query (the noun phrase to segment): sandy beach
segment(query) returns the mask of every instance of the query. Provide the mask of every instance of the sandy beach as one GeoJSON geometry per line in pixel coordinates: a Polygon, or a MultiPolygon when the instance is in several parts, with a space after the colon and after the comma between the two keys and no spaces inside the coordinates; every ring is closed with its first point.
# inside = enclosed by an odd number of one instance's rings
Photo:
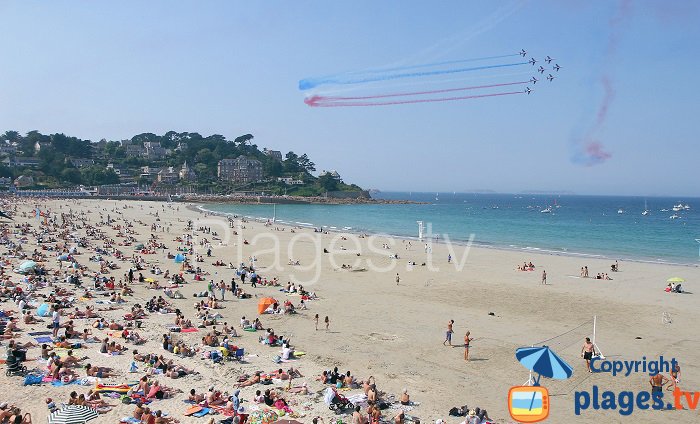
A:
{"type": "MultiPolygon", "coordinates": [[[[210,215],[184,203],[66,200],[6,199],[3,209],[11,211],[15,221],[2,221],[3,243],[21,243],[21,251],[30,256],[35,249],[44,257],[34,259],[52,277],[56,276],[81,310],[109,297],[112,291],[94,291],[94,275],[100,271],[100,261],[90,261],[97,247],[105,249],[101,259],[114,262],[119,269],[106,269],[104,276],[124,281],[135,256],[144,260],[143,276],[169,287],[169,278],[149,272],[156,266],[172,275],[182,272],[182,265],[169,258],[186,245],[175,239],[193,237],[195,252],[187,256],[192,267],[201,267],[203,281],[194,281],[194,273],[182,273],[186,283],[177,289],[185,299],[166,299],[197,327],[194,293],[206,291],[209,280],[241,283],[235,268],[253,263],[259,276],[278,280],[281,285],[252,287],[247,279],[241,288],[253,297],[237,300],[228,290],[218,312],[217,330],[226,322],[239,333],[229,342],[245,349],[245,360],[216,364],[198,354],[184,358],[162,349],[161,337],[175,321],[175,314],[148,313],[137,332],[148,342],[137,346],[120,338],[120,331],[92,328],[93,319],[74,319],[78,333],[89,327],[96,338],[107,337],[129,348],[121,355],[106,357],[99,352],[100,344],[84,344],[75,354],[94,365],[113,368],[117,376],[102,379],[105,384],[131,384],[144,375],[145,364],[139,364],[139,373],[129,373],[133,348],[142,354],[155,353],[198,373],[173,379],[158,374],[148,377],[181,392],[150,404],[182,422],[208,422],[211,417],[184,417],[189,389],[205,394],[210,386],[232,393],[239,376],[294,367],[304,376],[293,379],[293,387],[307,383],[310,395],[281,392],[299,422],[310,423],[319,415],[327,424],[339,418],[349,424],[351,415],[335,415],[316,393],[328,387],[316,379],[323,371],[337,367],[342,374],[349,370],[357,381],[373,376],[385,399],[397,401],[405,388],[415,404],[406,408],[396,402],[382,412],[383,419],[391,421],[401,408],[424,423],[443,419],[448,423],[461,423],[466,418],[447,416],[452,407],[484,408],[495,423],[511,422],[506,399],[510,388],[525,383],[530,373],[515,359],[515,349],[545,341],[575,370],[568,380],[542,379],[551,396],[550,422],[657,422],[661,419],[684,423],[697,422],[699,411],[660,411],[635,409],[629,417],[614,410],[584,410],[574,415],[576,392],[599,390],[640,392],[649,390],[649,374],[639,372],[624,376],[588,372],[580,353],[585,337],[593,337],[593,319],[596,315],[596,345],[609,360],[676,359],[683,369],[679,388],[700,391],[700,339],[692,324],[700,321],[700,269],[692,267],[620,261],[619,272],[611,272],[612,261],[431,243],[427,250],[425,244],[393,238],[317,232],[308,228],[294,228],[210,215]],[[280,365],[273,361],[282,350],[259,343],[264,331],[248,332],[238,326],[243,316],[290,338],[293,349],[306,355],[280,365]],[[81,267],[81,290],[64,281],[57,257],[83,236],[87,244],[73,257],[81,267]],[[258,314],[258,301],[265,296],[294,303],[297,314],[258,314]],[[316,295],[300,310],[300,295],[281,292],[291,282],[316,295]],[[681,277],[689,294],[664,293],[668,277],[681,277]],[[586,265],[591,276],[606,272],[613,280],[580,278],[580,269],[586,265]],[[447,323],[454,319],[453,347],[443,345],[447,323]],[[144,254],[133,247],[151,241],[165,246],[144,254]],[[467,331],[471,332],[470,361],[464,361],[463,339],[467,331]],[[517,265],[532,261],[534,271],[518,271],[517,265]],[[44,228],[53,240],[36,241],[44,228]],[[92,289],[93,299],[83,299],[84,288],[92,289]],[[58,237],[64,228],[72,241],[58,237]],[[115,249],[123,252],[124,259],[114,257],[115,249]],[[124,246],[125,236],[134,238],[129,246],[124,246]],[[547,275],[547,285],[541,283],[543,269],[547,275]],[[327,332],[322,320],[327,316],[330,322],[327,332]],[[321,317],[316,331],[314,315],[321,317]],[[45,217],[35,217],[37,207],[45,217]],[[203,262],[193,260],[202,254],[203,262]]],[[[67,402],[71,391],[85,393],[95,385],[22,385],[23,378],[0,376],[7,390],[0,399],[31,413],[34,422],[45,422],[49,412],[44,400],[50,396],[56,403],[67,402]]],[[[110,311],[97,311],[100,317],[125,325],[124,315],[163,291],[135,281],[132,294],[110,311]]],[[[9,253],[8,245],[2,246],[3,286],[28,288],[21,275],[13,271],[27,259],[9,253]]],[[[246,413],[261,407],[254,402],[255,391],[287,386],[287,381],[275,380],[272,385],[255,385],[240,389],[246,413]]],[[[20,315],[15,340],[23,342],[35,341],[29,332],[46,331],[52,317],[43,317],[38,324],[23,324],[20,315]]],[[[104,397],[115,408],[91,422],[115,422],[132,414],[135,407],[104,397]]],[[[212,326],[189,333],[172,333],[189,345],[207,351],[201,340],[212,326]]],[[[29,305],[38,306],[56,285],[33,292],[29,305]]],[[[6,294],[2,308],[18,317],[18,305],[6,294]]],[[[27,368],[45,368],[45,361],[26,361],[27,368]]],[[[40,358],[40,348],[28,348],[29,359],[40,358]]],[[[346,396],[364,392],[361,388],[341,391],[346,396]]],[[[672,392],[664,390],[664,402],[673,402],[672,392]]],[[[69,321],[67,308],[62,311],[61,324],[69,321]]],[[[78,377],[85,377],[85,369],[77,368],[78,377]]]]}

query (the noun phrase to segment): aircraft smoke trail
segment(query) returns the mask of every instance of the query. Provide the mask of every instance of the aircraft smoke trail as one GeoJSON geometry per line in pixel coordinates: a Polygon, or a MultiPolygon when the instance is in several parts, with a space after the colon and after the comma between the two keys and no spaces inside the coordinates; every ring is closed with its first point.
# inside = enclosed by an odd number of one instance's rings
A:
{"type": "Polygon", "coordinates": [[[309,97],[311,103],[359,100],[366,100],[386,98],[416,96],[437,94],[470,90],[518,85],[526,84],[530,81],[520,81],[516,82],[512,82],[486,85],[464,87],[410,92],[404,92],[385,94],[349,97],[345,96],[326,96],[314,95],[309,97]]]}
{"type": "Polygon", "coordinates": [[[305,90],[310,89],[321,85],[332,84],[344,85],[365,83],[377,81],[383,81],[404,78],[421,77],[443,75],[482,70],[517,66],[529,64],[527,62],[516,62],[512,63],[498,64],[463,68],[457,68],[418,72],[402,72],[373,75],[360,75],[353,77],[340,75],[322,78],[317,78],[303,79],[299,81],[299,90],[305,90]]]}
{"type": "MultiPolygon", "coordinates": [[[[607,119],[609,109],[615,98],[615,91],[612,77],[606,72],[601,76],[600,81],[604,89],[604,93],[598,108],[595,122],[587,132],[585,137],[575,145],[576,151],[572,160],[576,163],[581,163],[588,166],[596,165],[603,163],[613,155],[606,151],[604,146],[600,141],[596,139],[597,135],[602,129],[607,119]]],[[[605,54],[605,62],[609,64],[616,54],[621,36],[621,27],[624,23],[631,13],[631,0],[620,0],[616,14],[609,20],[610,32],[607,42],[605,54]]]]}
{"type": "Polygon", "coordinates": [[[318,99],[319,96],[313,96],[304,100],[305,103],[311,107],[362,107],[383,106],[422,103],[427,103],[444,102],[462,100],[481,98],[503,96],[518,94],[524,94],[524,91],[517,91],[515,92],[508,92],[466,96],[450,97],[446,97],[426,99],[417,99],[393,101],[381,102],[364,102],[342,101],[337,101],[325,102],[318,99]]]}

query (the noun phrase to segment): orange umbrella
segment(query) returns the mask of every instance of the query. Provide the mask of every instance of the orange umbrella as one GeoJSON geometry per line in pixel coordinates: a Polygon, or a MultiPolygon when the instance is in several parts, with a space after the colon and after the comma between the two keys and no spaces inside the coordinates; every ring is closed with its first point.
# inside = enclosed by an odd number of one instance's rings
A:
{"type": "Polygon", "coordinates": [[[258,312],[259,314],[263,314],[268,308],[270,306],[278,302],[275,299],[270,297],[266,297],[261,299],[258,304],[258,312]]]}

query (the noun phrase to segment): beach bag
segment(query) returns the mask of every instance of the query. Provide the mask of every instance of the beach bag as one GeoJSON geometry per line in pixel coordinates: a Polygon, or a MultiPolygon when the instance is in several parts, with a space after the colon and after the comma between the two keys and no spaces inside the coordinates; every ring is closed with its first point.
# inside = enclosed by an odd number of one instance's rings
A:
{"type": "Polygon", "coordinates": [[[41,384],[43,380],[43,375],[38,375],[30,374],[25,377],[25,379],[23,385],[25,386],[30,385],[41,384]]]}

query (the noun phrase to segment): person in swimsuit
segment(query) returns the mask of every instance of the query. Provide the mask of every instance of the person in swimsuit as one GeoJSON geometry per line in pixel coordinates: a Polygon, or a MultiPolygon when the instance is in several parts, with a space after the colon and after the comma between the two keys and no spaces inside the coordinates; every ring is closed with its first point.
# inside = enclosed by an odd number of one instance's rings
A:
{"type": "Polygon", "coordinates": [[[669,380],[661,374],[657,374],[655,375],[650,377],[649,381],[651,386],[651,391],[652,393],[657,392],[661,392],[663,388],[663,384],[664,386],[669,380]]]}
{"type": "Polygon", "coordinates": [[[470,335],[470,331],[467,331],[464,337],[464,357],[465,361],[469,361],[469,350],[470,342],[474,339],[469,337],[470,335]]]}
{"type": "Polygon", "coordinates": [[[669,385],[668,390],[674,390],[676,387],[680,382],[680,374],[681,370],[680,365],[676,363],[675,366],[670,372],[671,380],[670,378],[671,385],[669,385]]]}
{"type": "Polygon", "coordinates": [[[453,332],[453,328],[454,320],[450,320],[447,325],[446,338],[444,342],[443,341],[443,345],[446,345],[448,342],[451,347],[451,337],[453,332]]]}
{"type": "Polygon", "coordinates": [[[592,372],[590,366],[590,362],[594,354],[594,345],[591,341],[590,338],[586,337],[584,345],[582,347],[581,356],[586,360],[586,364],[588,372],[592,372]]]}

